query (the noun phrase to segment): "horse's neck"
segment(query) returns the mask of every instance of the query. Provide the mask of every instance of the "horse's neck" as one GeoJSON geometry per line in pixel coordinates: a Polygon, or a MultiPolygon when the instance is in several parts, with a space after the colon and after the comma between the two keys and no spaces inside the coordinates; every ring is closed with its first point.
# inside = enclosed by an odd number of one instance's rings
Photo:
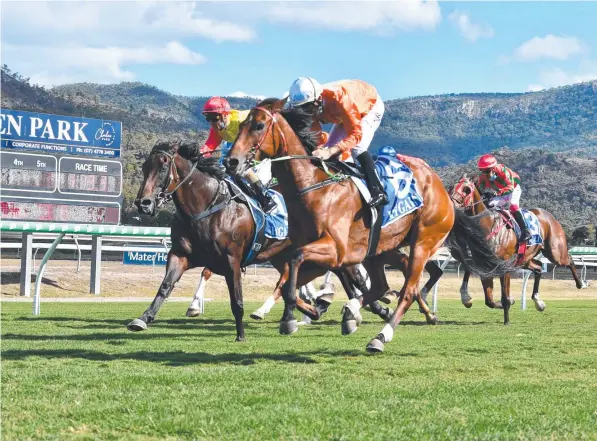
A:
{"type": "Polygon", "coordinates": [[[209,174],[196,169],[193,171],[189,161],[181,160],[177,164],[177,171],[179,178],[179,182],[185,179],[190,172],[194,174],[182,185],[178,189],[175,193],[173,199],[178,211],[184,215],[189,216],[196,215],[206,210],[207,206],[211,203],[216,196],[219,186],[219,181],[209,174]]]}
{"type": "MultiPolygon", "coordinates": [[[[294,200],[297,192],[326,179],[327,175],[324,171],[315,165],[308,159],[290,159],[273,163],[275,176],[278,178],[282,191],[285,195],[292,195],[294,200]]],[[[298,138],[292,130],[288,130],[285,135],[286,139],[287,153],[288,156],[310,156],[298,138]]]]}
{"type": "Polygon", "coordinates": [[[484,212],[488,210],[487,206],[486,206],[481,197],[480,194],[477,189],[474,190],[473,205],[473,215],[477,215],[484,212]]]}

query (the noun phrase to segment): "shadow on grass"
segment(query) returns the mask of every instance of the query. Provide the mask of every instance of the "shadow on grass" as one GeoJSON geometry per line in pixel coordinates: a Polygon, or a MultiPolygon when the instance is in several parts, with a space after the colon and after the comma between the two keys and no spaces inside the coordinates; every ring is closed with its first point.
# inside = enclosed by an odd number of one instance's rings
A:
{"type": "MultiPolygon", "coordinates": [[[[21,272],[1,272],[0,279],[0,284],[3,285],[19,284],[21,272]]],[[[56,281],[46,277],[42,277],[42,285],[46,285],[61,289],[67,291],[76,291],[78,290],[69,289],[61,285],[56,281]]],[[[37,275],[33,274],[31,276],[31,283],[35,283],[37,275]]]]}
{"type": "Polygon", "coordinates": [[[215,354],[202,352],[196,353],[188,353],[179,351],[173,352],[151,352],[143,351],[113,354],[98,351],[76,350],[9,350],[2,353],[3,360],[21,360],[31,357],[41,357],[49,359],[81,359],[95,361],[111,361],[130,360],[159,363],[171,366],[181,366],[203,364],[217,364],[226,363],[240,365],[251,365],[263,360],[290,363],[317,363],[314,359],[308,356],[297,353],[268,354],[260,353],[253,353],[243,354],[237,353],[215,354]]]}

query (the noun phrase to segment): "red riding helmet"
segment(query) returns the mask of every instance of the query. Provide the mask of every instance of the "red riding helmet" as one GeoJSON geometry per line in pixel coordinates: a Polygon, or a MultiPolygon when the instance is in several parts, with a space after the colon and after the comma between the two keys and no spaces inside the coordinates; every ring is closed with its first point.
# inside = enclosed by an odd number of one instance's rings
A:
{"type": "Polygon", "coordinates": [[[497,160],[493,155],[489,154],[482,155],[478,162],[478,167],[480,170],[489,169],[495,167],[497,164],[497,160]]]}
{"type": "Polygon", "coordinates": [[[223,114],[230,113],[231,109],[230,105],[226,99],[221,97],[211,97],[205,104],[202,113],[212,113],[223,114]]]}

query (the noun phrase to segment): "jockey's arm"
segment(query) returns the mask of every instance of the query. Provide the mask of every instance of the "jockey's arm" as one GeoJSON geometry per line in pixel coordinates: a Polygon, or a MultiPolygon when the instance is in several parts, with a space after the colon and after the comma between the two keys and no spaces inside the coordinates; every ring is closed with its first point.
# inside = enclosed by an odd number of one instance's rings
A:
{"type": "Polygon", "coordinates": [[[502,195],[510,193],[514,190],[515,185],[513,177],[510,171],[507,167],[503,166],[495,169],[496,176],[503,181],[505,185],[502,189],[499,190],[498,195],[502,195]]]}
{"type": "Polygon", "coordinates": [[[361,116],[355,103],[348,95],[338,90],[335,95],[335,100],[334,104],[339,107],[341,115],[342,124],[347,136],[336,145],[342,153],[351,151],[362,139],[361,116]]]}
{"type": "Polygon", "coordinates": [[[201,149],[200,152],[208,156],[212,152],[220,145],[223,140],[216,130],[211,126],[208,137],[205,143],[201,149]]]}

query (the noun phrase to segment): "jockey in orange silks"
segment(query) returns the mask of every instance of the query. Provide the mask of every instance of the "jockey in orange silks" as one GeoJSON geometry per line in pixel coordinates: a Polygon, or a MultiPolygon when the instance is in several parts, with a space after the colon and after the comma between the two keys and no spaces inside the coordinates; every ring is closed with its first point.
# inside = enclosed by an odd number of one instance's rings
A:
{"type": "Polygon", "coordinates": [[[289,92],[289,105],[303,107],[314,114],[316,122],[314,130],[321,130],[321,124],[332,123],[333,127],[325,144],[314,151],[313,155],[325,160],[335,156],[341,156],[341,160],[350,161],[356,158],[362,166],[371,195],[369,205],[373,207],[387,204],[388,200],[375,169],[373,159],[368,150],[376,130],[379,126],[384,113],[384,105],[375,87],[360,80],[343,80],[322,85],[314,79],[309,77],[299,77],[291,86],[289,92]]]}

